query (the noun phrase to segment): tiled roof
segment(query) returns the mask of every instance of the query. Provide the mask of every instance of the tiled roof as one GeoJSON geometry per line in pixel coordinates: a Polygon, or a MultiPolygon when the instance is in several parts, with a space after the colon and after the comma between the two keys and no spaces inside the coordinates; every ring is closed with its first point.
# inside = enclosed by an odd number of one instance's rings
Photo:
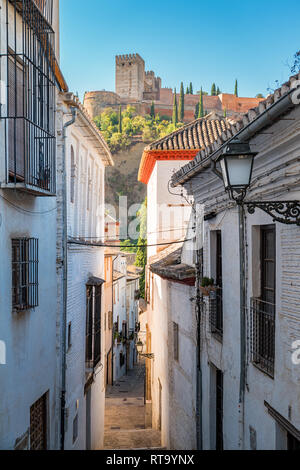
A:
{"type": "Polygon", "coordinates": [[[120,279],[125,277],[125,275],[118,271],[114,270],[113,273],[113,281],[116,281],[120,279]]]}
{"type": "Polygon", "coordinates": [[[144,149],[147,150],[161,150],[200,149],[206,147],[215,141],[225,132],[230,129],[232,121],[229,120],[215,113],[211,113],[203,118],[198,119],[184,126],[170,134],[152,143],[144,149]]]}
{"type": "MultiPolygon", "coordinates": [[[[300,79],[300,73],[293,76],[272,94],[267,97],[264,101],[261,101],[257,107],[251,109],[239,119],[218,136],[218,138],[204,149],[202,149],[192,161],[180,168],[181,169],[172,176],[172,185],[175,186],[185,183],[189,179],[197,174],[208,165],[213,154],[217,154],[228,141],[242,132],[253,122],[264,115],[267,115],[267,119],[264,128],[272,124],[277,119],[274,113],[269,112],[269,109],[279,101],[292,93],[300,85],[297,83],[300,79]]],[[[263,127],[257,125],[257,129],[247,136],[249,139],[263,128],[263,127]]],[[[290,109],[295,105],[290,97],[290,109]]]]}

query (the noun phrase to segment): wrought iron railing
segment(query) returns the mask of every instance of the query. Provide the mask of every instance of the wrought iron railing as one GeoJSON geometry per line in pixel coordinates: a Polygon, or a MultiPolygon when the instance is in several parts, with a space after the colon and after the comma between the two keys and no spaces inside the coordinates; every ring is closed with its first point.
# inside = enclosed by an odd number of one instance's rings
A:
{"type": "Polygon", "coordinates": [[[272,377],[274,376],[275,354],[275,315],[276,309],[275,304],[269,303],[256,298],[252,298],[250,308],[250,327],[251,349],[251,359],[253,364],[272,377]]]}
{"type": "Polygon", "coordinates": [[[45,194],[55,194],[55,90],[55,40],[53,30],[37,10],[36,5],[44,9],[49,8],[48,1],[42,0],[34,2],[30,0],[6,0],[6,19],[5,28],[6,40],[1,44],[0,55],[1,79],[7,90],[5,103],[1,104],[0,119],[4,121],[4,133],[3,138],[5,147],[6,163],[6,179],[5,183],[7,187],[21,187],[34,193],[45,194]]]}
{"type": "Polygon", "coordinates": [[[210,292],[209,303],[209,318],[210,322],[211,332],[222,338],[223,334],[223,296],[221,287],[216,287],[216,289],[210,292]]]}

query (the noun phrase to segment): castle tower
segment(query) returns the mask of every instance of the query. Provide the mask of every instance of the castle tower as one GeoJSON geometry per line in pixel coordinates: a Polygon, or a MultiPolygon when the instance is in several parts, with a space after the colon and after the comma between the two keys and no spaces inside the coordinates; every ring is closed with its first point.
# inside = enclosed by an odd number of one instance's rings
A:
{"type": "Polygon", "coordinates": [[[126,55],[122,55],[116,56],[116,92],[121,98],[130,99],[136,101],[141,101],[143,98],[144,87],[145,69],[145,63],[143,59],[137,54],[130,54],[126,55]]]}

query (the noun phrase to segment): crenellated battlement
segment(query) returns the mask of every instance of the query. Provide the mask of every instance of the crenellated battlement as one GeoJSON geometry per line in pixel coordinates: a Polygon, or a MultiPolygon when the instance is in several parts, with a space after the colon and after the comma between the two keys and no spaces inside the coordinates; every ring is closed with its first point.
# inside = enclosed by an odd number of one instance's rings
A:
{"type": "Polygon", "coordinates": [[[145,75],[148,76],[154,77],[155,75],[154,71],[147,71],[146,70],[145,75]]]}
{"type": "Polygon", "coordinates": [[[116,61],[116,65],[129,64],[130,62],[135,63],[139,63],[144,64],[144,60],[142,58],[138,53],[135,53],[133,54],[118,55],[115,57],[116,61]]]}

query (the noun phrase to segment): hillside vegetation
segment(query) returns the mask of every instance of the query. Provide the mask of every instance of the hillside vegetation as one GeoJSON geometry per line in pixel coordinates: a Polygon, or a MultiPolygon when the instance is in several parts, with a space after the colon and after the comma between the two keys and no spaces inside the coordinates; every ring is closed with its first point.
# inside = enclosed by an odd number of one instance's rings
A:
{"type": "Polygon", "coordinates": [[[128,105],[124,112],[120,109],[119,113],[112,108],[108,108],[99,115],[94,118],[95,123],[102,133],[112,152],[113,153],[127,149],[131,146],[133,139],[138,136],[143,143],[149,143],[165,136],[183,125],[183,123],[173,123],[169,117],[157,115],[152,107],[152,115],[141,116],[136,113],[136,109],[132,106],[128,105]]]}

